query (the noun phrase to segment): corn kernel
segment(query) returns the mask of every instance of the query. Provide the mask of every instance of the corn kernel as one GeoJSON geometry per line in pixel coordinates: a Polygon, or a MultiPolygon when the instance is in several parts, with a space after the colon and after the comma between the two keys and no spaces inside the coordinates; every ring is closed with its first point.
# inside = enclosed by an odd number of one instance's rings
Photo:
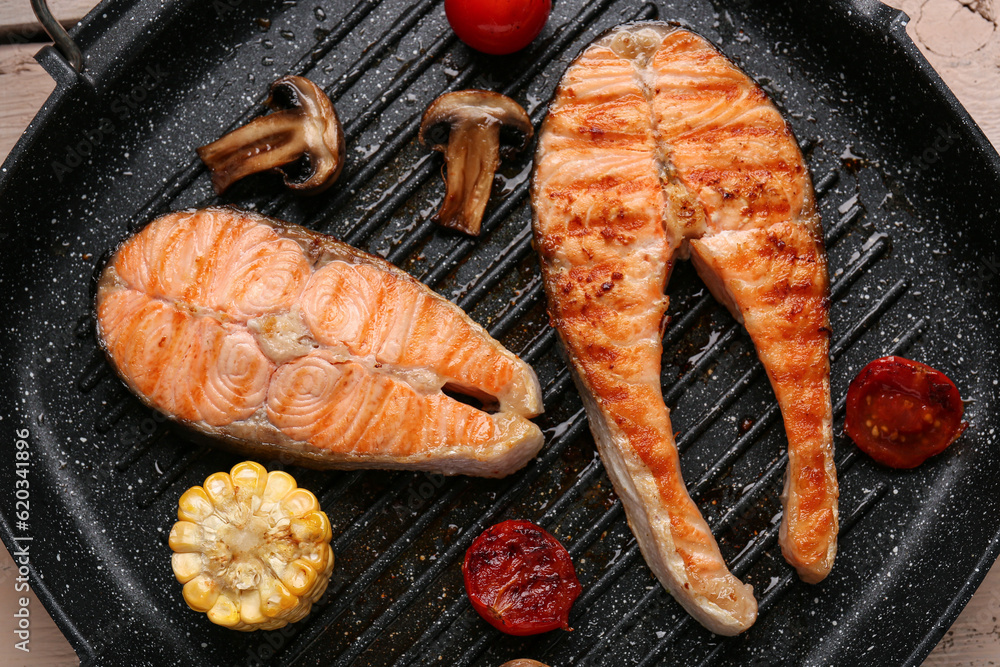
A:
{"type": "Polygon", "coordinates": [[[212,608],[207,612],[210,620],[214,623],[227,627],[233,627],[239,624],[241,619],[239,609],[235,603],[226,595],[224,594],[219,596],[212,608]]]}
{"type": "Polygon", "coordinates": [[[267,479],[267,472],[263,465],[251,461],[247,461],[234,466],[231,473],[233,484],[241,491],[254,496],[261,496],[266,485],[267,479]]]}
{"type": "Polygon", "coordinates": [[[296,482],[289,474],[282,471],[273,471],[268,474],[265,490],[262,495],[263,500],[268,504],[273,503],[277,503],[296,487],[296,482]]]}
{"type": "Polygon", "coordinates": [[[204,538],[204,532],[201,526],[196,523],[188,521],[179,521],[174,524],[169,535],[168,541],[169,545],[173,551],[182,553],[199,551],[204,538]]]}
{"type": "Polygon", "coordinates": [[[176,577],[182,583],[186,583],[202,572],[205,566],[203,554],[197,553],[175,553],[172,557],[172,567],[176,577]]]}
{"type": "Polygon", "coordinates": [[[213,504],[217,508],[226,506],[235,502],[235,494],[231,477],[226,472],[210,475],[205,481],[203,486],[207,495],[213,504]]]}
{"type": "Polygon", "coordinates": [[[213,578],[206,574],[201,574],[196,577],[185,584],[183,588],[183,595],[185,600],[191,608],[197,611],[207,612],[215,603],[220,594],[218,586],[213,578]]]}
{"type": "Polygon", "coordinates": [[[313,586],[315,582],[317,573],[306,561],[300,559],[289,564],[281,574],[280,579],[292,594],[299,596],[305,595],[313,586]]]}
{"type": "Polygon", "coordinates": [[[329,542],[332,536],[331,528],[327,517],[323,511],[312,511],[301,516],[295,517],[289,522],[289,527],[292,535],[299,541],[329,542]]]}
{"type": "Polygon", "coordinates": [[[202,487],[198,486],[191,488],[183,494],[179,500],[178,519],[198,523],[214,513],[214,506],[202,487]]]}
{"type": "Polygon", "coordinates": [[[248,590],[242,592],[240,600],[240,619],[242,623],[249,625],[256,625],[264,623],[270,620],[261,612],[260,597],[259,591],[255,590],[248,590]]]}
{"type": "Polygon", "coordinates": [[[297,517],[312,511],[319,509],[319,504],[314,494],[306,489],[296,489],[285,495],[280,504],[287,513],[297,517]]]}
{"type": "Polygon", "coordinates": [[[266,615],[272,617],[278,616],[295,608],[299,599],[291,593],[280,580],[272,578],[268,578],[262,582],[260,587],[262,611],[266,615]]]}
{"type": "Polygon", "coordinates": [[[327,544],[322,544],[317,546],[314,550],[302,556],[303,559],[319,572],[325,571],[328,567],[332,569],[334,559],[332,550],[327,544]]]}

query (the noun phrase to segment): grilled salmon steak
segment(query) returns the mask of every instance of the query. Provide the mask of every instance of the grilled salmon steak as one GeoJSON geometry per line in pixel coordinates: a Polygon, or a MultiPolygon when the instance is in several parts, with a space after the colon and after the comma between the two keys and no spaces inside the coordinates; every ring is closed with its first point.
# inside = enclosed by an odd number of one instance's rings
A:
{"type": "Polygon", "coordinates": [[[789,460],[780,537],[783,553],[805,581],[818,582],[829,573],[836,549],[838,488],[833,460],[828,350],[828,278],[821,230],[809,176],[792,133],[764,92],[702,37],[660,22],[623,25],[597,40],[572,63],[560,83],[538,138],[533,187],[535,245],[540,254],[550,316],[567,352],[603,462],[621,500],[644,557],[664,587],[701,623],[717,634],[735,635],[754,624],[758,607],[751,589],[729,572],[712,533],[687,492],[660,383],[662,338],[667,302],[665,288],[675,261],[690,257],[713,294],[747,328],[776,393],[787,431],[789,460]]]}
{"type": "Polygon", "coordinates": [[[531,368],[504,348],[457,307],[392,265],[319,233],[233,208],[175,212],[155,220],[115,251],[99,280],[97,295],[98,338],[119,375],[145,403],[198,432],[241,450],[266,456],[286,455],[307,466],[333,468],[400,468],[495,477],[504,476],[528,463],[544,442],[539,428],[528,419],[543,411],[538,382],[531,368]],[[455,393],[473,398],[467,402],[452,397],[455,393]]]}

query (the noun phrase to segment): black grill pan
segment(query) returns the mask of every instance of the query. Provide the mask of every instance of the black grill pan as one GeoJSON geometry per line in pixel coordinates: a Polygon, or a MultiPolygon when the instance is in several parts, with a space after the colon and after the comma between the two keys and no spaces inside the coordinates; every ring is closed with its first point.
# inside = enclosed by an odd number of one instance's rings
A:
{"type": "Polygon", "coordinates": [[[961,610],[1000,551],[1000,457],[997,453],[998,212],[1000,208],[1000,158],[904,34],[905,16],[869,0],[849,2],[558,0],[543,35],[519,55],[492,58],[470,52],[449,32],[440,0],[287,0],[106,0],[72,32],[87,61],[79,78],[52,48],[38,54],[58,86],[4,165],[0,179],[1,291],[6,302],[2,342],[0,533],[8,548],[30,543],[31,583],[86,665],[497,665],[512,657],[533,657],[552,665],[918,665],[961,610]],[[528,162],[506,165],[494,191],[481,239],[472,241],[429,222],[443,195],[439,162],[413,138],[421,111],[442,91],[476,86],[506,92],[523,103],[537,124],[564,68],[586,43],[615,23],[652,18],[680,21],[708,37],[765,87],[789,118],[814,176],[825,227],[833,282],[833,393],[839,430],[846,384],[866,361],[895,352],[935,365],[956,380],[967,403],[968,431],[950,450],[912,472],[878,467],[838,437],[843,531],[832,576],[816,587],[799,583],[775,546],[785,439],[774,398],[747,336],[705,292],[690,266],[679,267],[670,285],[672,318],[665,340],[663,383],[680,437],[684,475],[736,572],[754,585],[763,610],[756,626],[739,638],[717,638],[694,624],[656,583],[641,558],[598,458],[546,317],[537,263],[529,246],[528,162]],[[109,370],[94,341],[90,283],[95,266],[131,229],[168,210],[219,201],[192,150],[259,113],[270,81],[287,73],[306,74],[329,92],[345,124],[350,157],[338,184],[318,198],[292,198],[271,177],[248,178],[221,199],[333,234],[392,260],[454,300],[537,369],[545,391],[547,446],[529,467],[499,482],[409,473],[292,471],[321,501],[334,526],[337,563],[329,591],[306,620],[278,632],[243,634],[220,629],[185,607],[170,569],[166,538],[182,490],[235,463],[237,457],[197,445],[134,400],[109,370]],[[480,620],[465,602],[458,565],[469,543],[485,526],[513,516],[539,521],[569,546],[585,589],[570,620],[574,630],[523,639],[501,636],[480,620]],[[16,515],[15,433],[29,432],[30,519],[23,525],[16,515]]]}

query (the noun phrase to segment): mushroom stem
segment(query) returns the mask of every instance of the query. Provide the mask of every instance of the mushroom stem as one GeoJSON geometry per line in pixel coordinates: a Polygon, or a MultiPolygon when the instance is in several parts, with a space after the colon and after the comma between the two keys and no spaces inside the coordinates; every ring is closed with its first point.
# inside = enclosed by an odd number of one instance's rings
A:
{"type": "Polygon", "coordinates": [[[479,234],[482,218],[489,198],[496,169],[499,163],[499,141],[500,123],[485,121],[468,125],[461,125],[453,128],[445,153],[446,171],[446,195],[441,209],[435,217],[436,221],[443,226],[475,235],[479,234]]]}
{"type": "Polygon", "coordinates": [[[281,111],[260,117],[213,142],[197,149],[199,156],[211,171],[213,186],[217,192],[223,192],[233,183],[249,175],[274,169],[291,163],[302,157],[308,148],[305,135],[302,131],[300,113],[281,111]]]}
{"type": "Polygon", "coordinates": [[[501,157],[525,148],[533,133],[531,121],[522,107],[510,98],[494,92],[474,89],[446,93],[437,98],[427,109],[422,118],[419,136],[420,142],[445,155],[445,169],[446,195],[441,209],[434,218],[440,225],[473,235],[479,235],[483,214],[490,195],[493,179],[501,157]],[[501,143],[505,127],[508,141],[501,143]]]}

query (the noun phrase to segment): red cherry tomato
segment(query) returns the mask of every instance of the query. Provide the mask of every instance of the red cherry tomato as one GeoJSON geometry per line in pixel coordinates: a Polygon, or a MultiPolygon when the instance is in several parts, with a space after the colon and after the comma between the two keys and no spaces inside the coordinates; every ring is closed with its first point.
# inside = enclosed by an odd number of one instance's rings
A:
{"type": "Polygon", "coordinates": [[[969,424],[962,422],[964,408],[956,385],[941,372],[926,365],[899,357],[889,356],[870,362],[850,384],[847,395],[845,430],[860,449],[882,464],[896,468],[913,468],[942,451],[958,438],[969,424]]]}
{"type": "Polygon", "coordinates": [[[525,47],[540,33],[546,22],[551,9],[551,0],[445,0],[446,15],[453,30],[461,40],[474,49],[489,54],[500,55],[512,53],[525,47]]]}
{"type": "Polygon", "coordinates": [[[568,617],[570,609],[581,590],[570,556],[561,543],[541,527],[527,521],[509,520],[496,525],[483,532],[468,549],[462,568],[466,590],[472,606],[490,624],[505,633],[520,636],[533,635],[559,628],[568,629],[568,617]]]}

